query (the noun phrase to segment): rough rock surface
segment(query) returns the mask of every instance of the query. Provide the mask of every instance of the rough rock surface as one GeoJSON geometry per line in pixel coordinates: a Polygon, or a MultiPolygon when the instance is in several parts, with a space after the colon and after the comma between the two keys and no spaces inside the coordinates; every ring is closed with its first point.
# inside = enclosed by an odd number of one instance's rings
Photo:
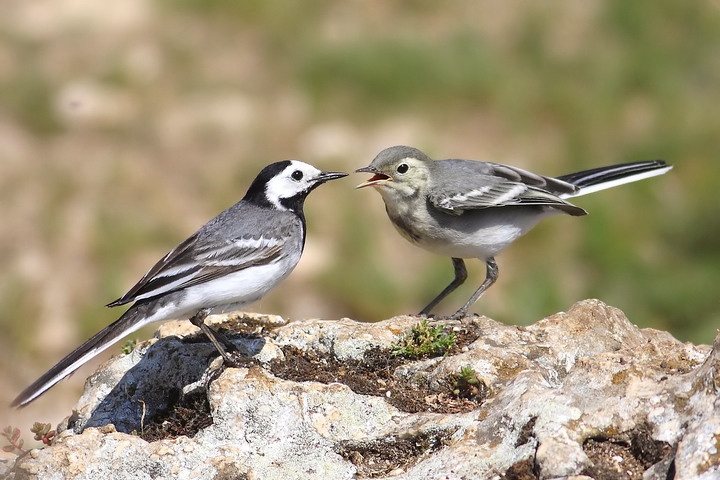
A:
{"type": "Polygon", "coordinates": [[[233,333],[236,344],[249,359],[237,367],[223,368],[212,349],[187,322],[164,324],[154,339],[138,346],[134,352],[111,360],[86,382],[86,390],[55,444],[20,456],[7,473],[9,479],[160,479],[314,479],[391,478],[397,479],[582,478],[708,479],[720,477],[720,335],[712,348],[679,342],[666,332],[634,327],[619,310],[590,299],[527,327],[508,326],[484,317],[470,317],[461,322],[445,322],[445,331],[455,331],[457,344],[446,356],[413,360],[390,356],[390,347],[419,323],[418,317],[398,317],[370,325],[346,319],[335,321],[311,320],[286,323],[279,317],[236,315],[213,319],[233,333]],[[458,381],[462,368],[474,379],[469,385],[458,381]]]}

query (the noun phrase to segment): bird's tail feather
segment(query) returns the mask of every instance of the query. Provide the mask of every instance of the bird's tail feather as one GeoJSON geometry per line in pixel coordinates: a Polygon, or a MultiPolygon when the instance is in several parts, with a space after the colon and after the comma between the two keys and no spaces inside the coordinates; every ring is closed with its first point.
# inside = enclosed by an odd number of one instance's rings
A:
{"type": "Polygon", "coordinates": [[[620,185],[663,174],[670,170],[673,167],[662,160],[647,161],[628,163],[596,168],[557,177],[558,179],[572,184],[579,188],[577,192],[559,195],[563,198],[567,198],[579,196],[620,185]]]}
{"type": "Polygon", "coordinates": [[[87,362],[127,335],[154,321],[153,316],[152,302],[142,302],[134,305],[117,320],[96,334],[64,358],[18,395],[11,404],[12,407],[21,407],[27,405],[64,378],[70,375],[87,362]]]}

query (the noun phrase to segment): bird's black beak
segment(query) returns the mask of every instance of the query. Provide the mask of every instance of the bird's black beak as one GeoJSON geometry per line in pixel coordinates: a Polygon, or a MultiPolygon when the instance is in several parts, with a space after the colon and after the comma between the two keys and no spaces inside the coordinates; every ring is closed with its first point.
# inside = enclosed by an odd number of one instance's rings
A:
{"type": "Polygon", "coordinates": [[[322,171],[315,180],[319,183],[323,183],[332,180],[341,178],[346,176],[349,174],[342,172],[328,172],[322,171]]]}
{"type": "Polygon", "coordinates": [[[357,189],[369,186],[373,186],[383,182],[391,180],[391,177],[380,172],[376,168],[372,166],[368,166],[355,170],[355,173],[371,173],[374,175],[368,180],[360,184],[355,187],[357,189]]]}

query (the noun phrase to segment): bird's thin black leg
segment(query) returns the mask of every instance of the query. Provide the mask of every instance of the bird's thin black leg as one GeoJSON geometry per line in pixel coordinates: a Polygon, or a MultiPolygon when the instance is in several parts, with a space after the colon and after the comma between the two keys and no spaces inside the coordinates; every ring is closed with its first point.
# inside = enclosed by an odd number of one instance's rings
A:
{"type": "Polygon", "coordinates": [[[213,329],[204,322],[205,318],[209,315],[210,309],[202,309],[189,319],[191,323],[201,329],[218,351],[227,364],[234,365],[237,363],[228,353],[228,351],[238,351],[237,347],[227,339],[227,337],[220,332],[213,329]]]}
{"type": "Polygon", "coordinates": [[[466,304],[451,316],[452,319],[459,319],[465,317],[469,308],[477,301],[484,292],[486,290],[497,280],[499,271],[497,264],[492,256],[486,260],[486,277],[484,281],[481,285],[466,303],[466,304]]]}
{"type": "Polygon", "coordinates": [[[442,300],[448,295],[461,285],[462,285],[467,278],[467,271],[463,259],[459,258],[452,258],[455,276],[452,282],[435,298],[418,314],[422,316],[427,316],[432,309],[442,300]]]}

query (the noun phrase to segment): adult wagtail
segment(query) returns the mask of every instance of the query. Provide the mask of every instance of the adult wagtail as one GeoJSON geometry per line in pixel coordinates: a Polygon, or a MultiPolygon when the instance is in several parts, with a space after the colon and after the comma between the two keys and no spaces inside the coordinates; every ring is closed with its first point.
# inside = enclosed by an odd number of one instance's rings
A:
{"type": "Polygon", "coordinates": [[[343,177],[346,173],[321,171],[310,165],[296,160],[286,160],[268,165],[255,178],[243,199],[215,217],[162,258],[125,295],[108,305],[112,307],[135,302],[117,321],[102,330],[68,355],[26,389],[12,402],[11,406],[25,406],[85,363],[127,335],[151,323],[171,319],[188,318],[205,333],[226,361],[233,362],[226,350],[236,349],[226,338],[203,322],[209,314],[231,311],[261,298],[290,274],[301,257],[306,237],[306,225],[303,210],[304,201],[311,191],[326,181],[343,177]]]}
{"type": "Polygon", "coordinates": [[[372,186],[379,192],[385,204],[388,216],[401,235],[410,242],[436,254],[451,257],[455,276],[452,282],[421,311],[419,315],[428,315],[437,304],[466,280],[467,274],[463,258],[477,258],[486,262],[486,278],[470,298],[451,318],[462,318],[483,293],[497,280],[499,270],[494,257],[543,219],[556,214],[587,215],[585,210],[570,203],[566,199],[665,173],[673,167],[660,160],[646,161],[602,167],[552,178],[502,164],[460,159],[433,160],[416,148],[395,145],[380,152],[368,166],[355,171],[373,174],[371,178],[355,188],[372,186]]]}

